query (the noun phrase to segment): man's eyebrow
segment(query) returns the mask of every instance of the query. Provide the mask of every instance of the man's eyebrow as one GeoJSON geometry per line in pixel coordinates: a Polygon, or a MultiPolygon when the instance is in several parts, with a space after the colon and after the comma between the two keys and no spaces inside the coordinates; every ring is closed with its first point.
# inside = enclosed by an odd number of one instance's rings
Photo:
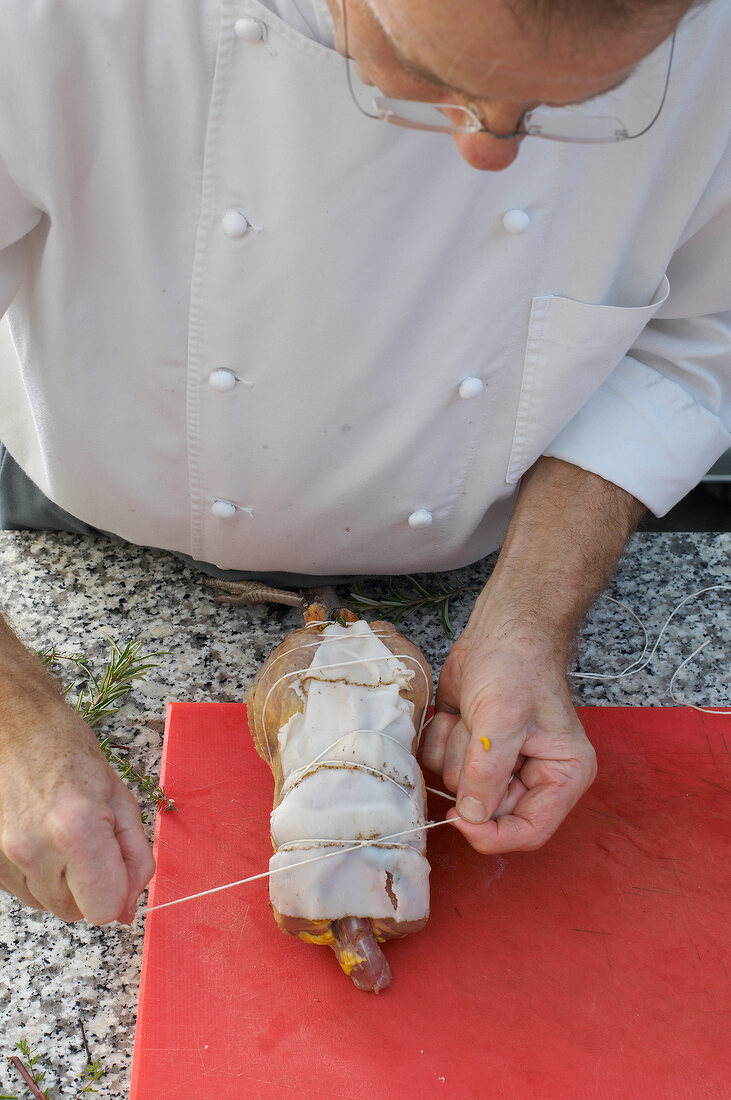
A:
{"type": "MultiPolygon", "coordinates": [[[[381,22],[377,20],[379,28],[388,45],[395,59],[406,72],[419,79],[449,91],[453,91],[470,99],[478,101],[488,97],[480,96],[445,81],[420,63],[405,56],[381,22]]],[[[544,101],[542,105],[550,107],[575,106],[586,103],[618,88],[625,83],[632,74],[628,73],[608,87],[576,100],[564,101],[558,105],[544,101]]]]}

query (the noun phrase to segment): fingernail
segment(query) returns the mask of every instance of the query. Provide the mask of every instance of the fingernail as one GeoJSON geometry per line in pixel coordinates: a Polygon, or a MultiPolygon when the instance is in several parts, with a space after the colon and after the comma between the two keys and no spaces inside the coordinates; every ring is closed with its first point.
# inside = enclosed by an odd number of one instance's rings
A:
{"type": "Polygon", "coordinates": [[[485,807],[480,801],[470,796],[465,796],[458,802],[456,807],[457,811],[462,818],[470,823],[478,824],[483,822],[487,819],[487,815],[485,807]]]}

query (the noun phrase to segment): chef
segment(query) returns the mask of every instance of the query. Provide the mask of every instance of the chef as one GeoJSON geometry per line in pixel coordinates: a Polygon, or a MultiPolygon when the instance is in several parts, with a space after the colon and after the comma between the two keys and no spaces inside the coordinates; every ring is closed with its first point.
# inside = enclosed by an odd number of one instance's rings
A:
{"type": "MultiPolygon", "coordinates": [[[[326,0],[140,0],[123,6],[110,0],[13,0],[4,6],[0,69],[0,310],[9,318],[0,355],[0,517],[3,526],[98,531],[181,554],[226,577],[263,576],[294,585],[333,577],[457,568],[502,546],[497,566],[444,666],[423,757],[458,795],[454,824],[481,853],[536,848],[548,838],[594,778],[596,758],[572,707],[564,672],[578,622],[607,577],[645,507],[661,515],[688,491],[731,442],[731,158],[729,154],[731,11],[718,0],[692,7],[688,0],[326,0]]],[[[0,629],[0,885],[23,902],[70,920],[129,921],[154,865],[134,800],[39,665],[4,624],[0,629]]]]}

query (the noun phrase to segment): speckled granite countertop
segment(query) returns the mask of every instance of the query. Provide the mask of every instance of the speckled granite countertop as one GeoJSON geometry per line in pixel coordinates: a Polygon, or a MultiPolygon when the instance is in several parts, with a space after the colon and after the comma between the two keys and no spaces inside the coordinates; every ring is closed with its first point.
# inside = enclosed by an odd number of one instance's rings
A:
{"type": "MultiPolygon", "coordinates": [[[[110,727],[115,744],[124,746],[134,767],[157,774],[166,701],[242,701],[258,664],[300,618],[296,611],[286,611],[283,618],[264,609],[216,605],[198,573],[166,553],[60,534],[4,533],[0,535],[0,604],[25,643],[35,650],[55,645],[61,653],[84,651],[102,666],[110,649],[105,634],[122,643],[139,638],[146,651],[169,650],[150,679],[137,687],[110,727]]],[[[85,1061],[79,1019],[83,1017],[92,1052],[106,1070],[97,1095],[108,1100],[125,1100],[128,1094],[144,924],[139,918],[132,929],[115,925],[103,930],[80,924],[67,926],[53,917],[31,913],[3,894],[0,903],[0,1055],[11,1054],[15,1043],[24,1037],[36,1048],[53,1100],[76,1098],[85,1061]]],[[[680,672],[675,681],[676,697],[686,704],[729,705],[731,692],[728,652],[731,622],[730,591],[713,591],[688,602],[672,620],[649,667],[629,678],[610,680],[575,680],[578,703],[602,705],[672,705],[668,687],[674,671],[704,640],[711,639],[695,663],[680,672]]],[[[653,644],[672,609],[687,595],[706,586],[731,583],[731,534],[641,534],[633,537],[607,594],[629,605],[643,621],[653,644]]],[[[617,605],[601,598],[590,614],[579,643],[576,671],[617,673],[643,651],[643,630],[617,605]]],[[[448,649],[436,611],[410,618],[404,626],[438,670],[448,649]]],[[[482,584],[490,572],[492,557],[458,574],[468,584],[482,584]]],[[[2,1058],[0,1062],[0,1093],[25,1094],[2,1058]]],[[[453,623],[461,629],[469,611],[469,597],[454,606],[453,623]]]]}

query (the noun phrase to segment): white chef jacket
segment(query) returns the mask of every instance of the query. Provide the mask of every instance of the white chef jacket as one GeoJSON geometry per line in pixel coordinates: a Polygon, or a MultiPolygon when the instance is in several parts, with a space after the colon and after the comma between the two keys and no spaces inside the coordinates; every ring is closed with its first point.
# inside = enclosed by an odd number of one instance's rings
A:
{"type": "Polygon", "coordinates": [[[622,486],[660,515],[684,495],[731,442],[731,159],[729,155],[731,10],[717,0],[685,20],[678,33],[668,97],[659,120],[644,137],[613,146],[578,146],[527,139],[510,169],[482,174],[463,163],[448,138],[383,125],[359,116],[347,92],[343,59],[254,0],[94,0],[6,0],[0,54],[0,313],[7,307],[12,344],[0,354],[0,437],[27,474],[53,501],[83,521],[134,542],[180,551],[225,568],[322,574],[445,569],[476,560],[501,542],[521,474],[542,454],[558,456],[622,486]]]}
{"type": "Polygon", "coordinates": [[[277,15],[291,27],[308,37],[330,47],[334,47],[334,26],[332,17],[326,0],[263,0],[266,7],[277,15]]]}

